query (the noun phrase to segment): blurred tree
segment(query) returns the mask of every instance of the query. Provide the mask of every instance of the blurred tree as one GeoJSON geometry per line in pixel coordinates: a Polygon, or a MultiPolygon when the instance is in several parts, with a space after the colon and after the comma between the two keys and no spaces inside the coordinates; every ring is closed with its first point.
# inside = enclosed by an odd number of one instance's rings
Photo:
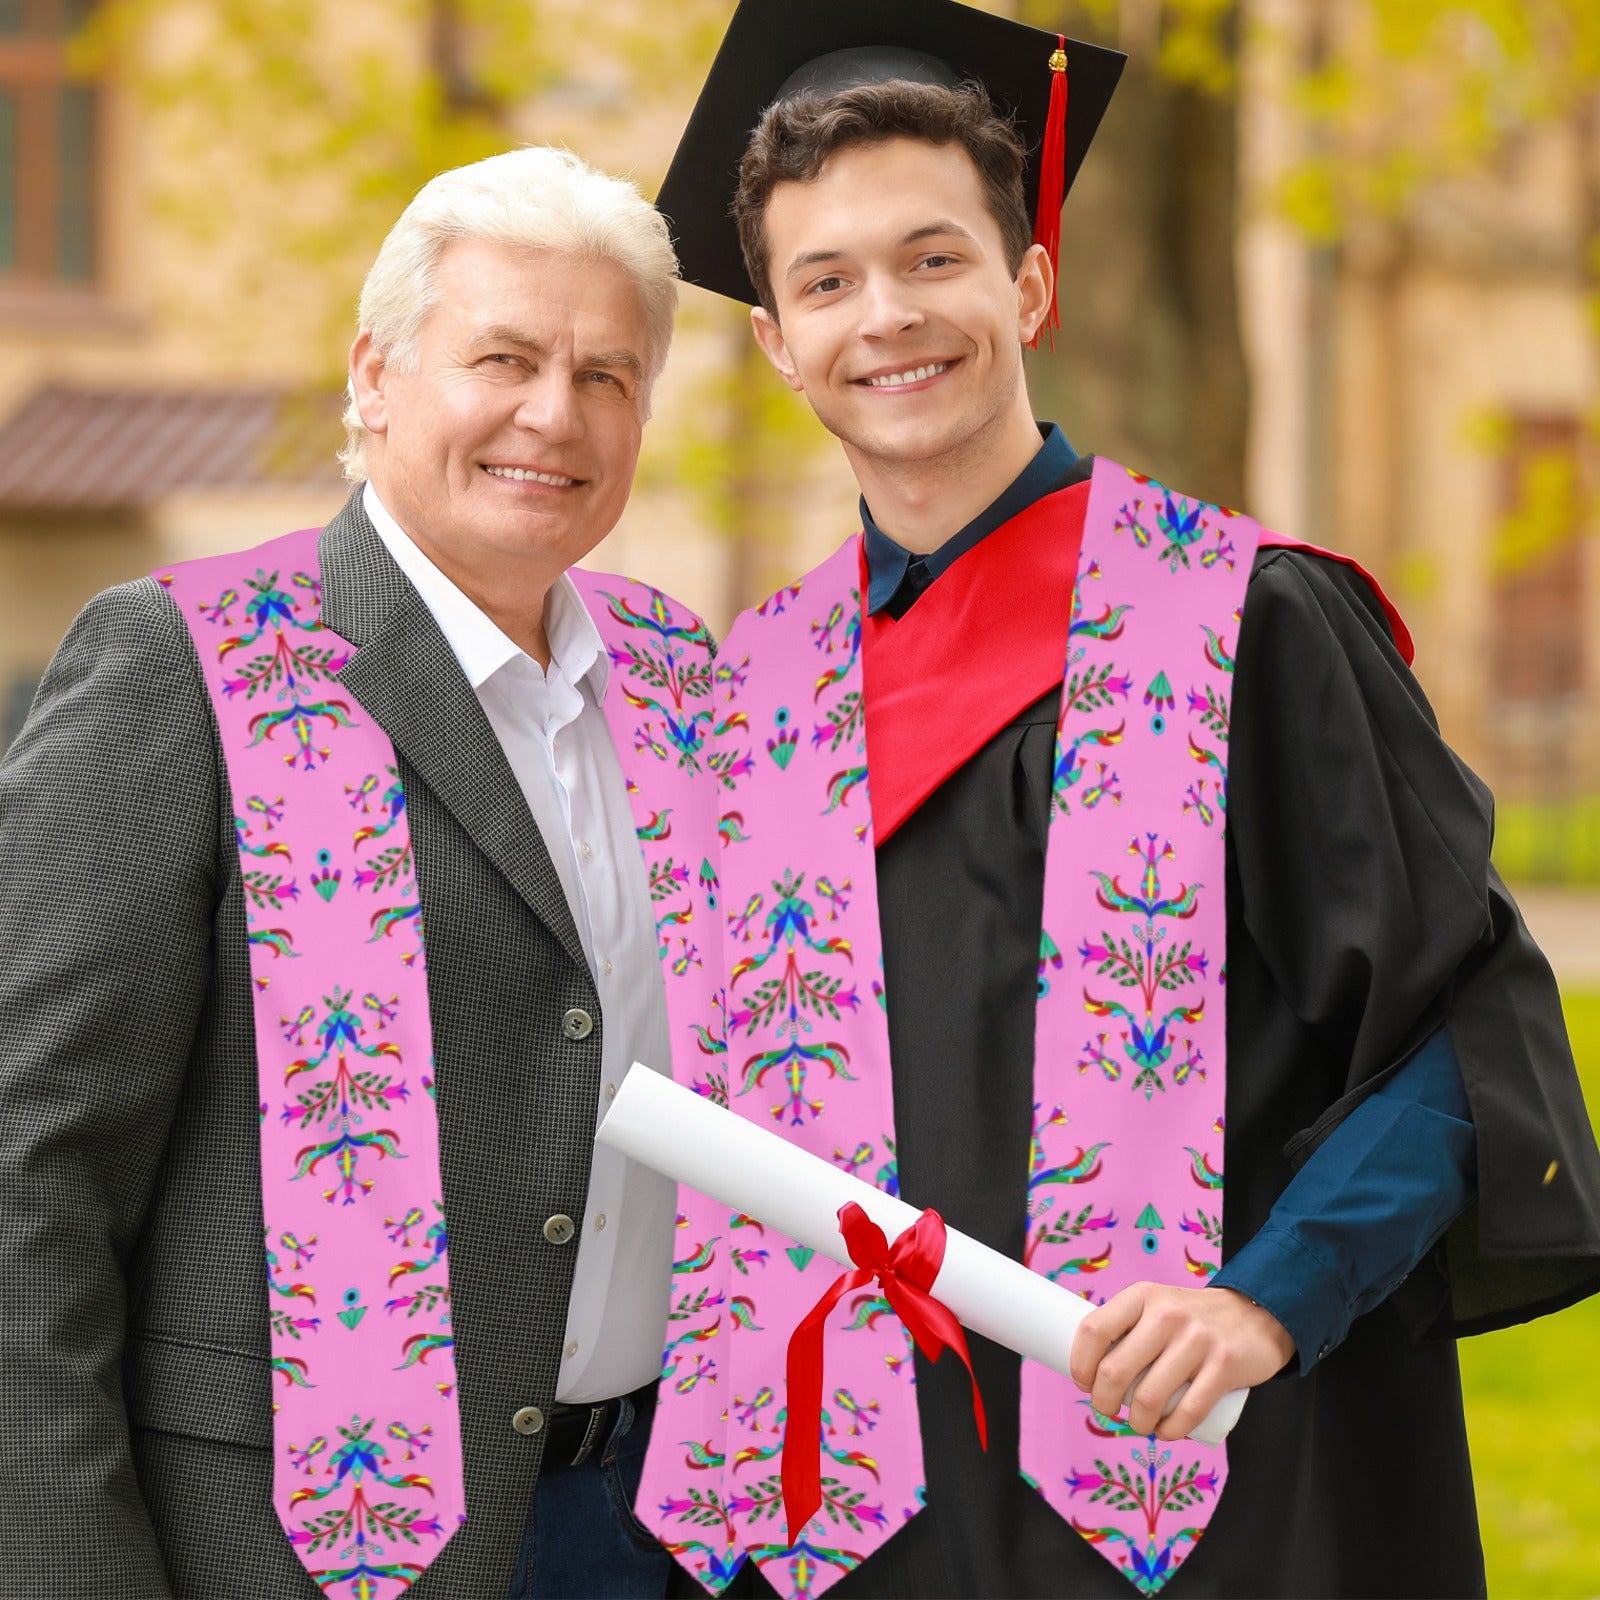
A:
{"type": "MultiPolygon", "coordinates": [[[[1293,103],[1303,131],[1302,153],[1284,172],[1275,201],[1303,235],[1336,260],[1359,234],[1364,252],[1392,284],[1419,254],[1419,241],[1440,200],[1487,178],[1504,194],[1514,181],[1514,159],[1534,138],[1561,135],[1576,160],[1567,237],[1552,242],[1591,305],[1590,327],[1600,345],[1600,7],[1591,0],[1311,0],[1297,36],[1262,37],[1263,47],[1290,52],[1293,103]]],[[[1464,418],[1479,447],[1514,467],[1518,483],[1489,559],[1496,578],[1559,558],[1561,546],[1600,527],[1600,502],[1574,515],[1574,503],[1586,494],[1583,452],[1568,447],[1517,451],[1518,421],[1506,412],[1464,418]]],[[[1419,591],[1431,582],[1426,558],[1417,558],[1402,576],[1419,591]]],[[[1599,407],[1588,420],[1590,451],[1600,438],[1599,407]]],[[[1503,232],[1515,241],[1518,225],[1508,217],[1503,232]]],[[[1486,233],[1502,219],[1478,220],[1486,233]]]]}
{"type": "MultiPolygon", "coordinates": [[[[82,67],[116,72],[159,121],[175,179],[158,186],[161,212],[192,253],[212,256],[234,291],[219,302],[217,340],[239,358],[298,339],[310,348],[308,381],[339,373],[354,293],[381,237],[413,192],[434,173],[529,138],[650,151],[641,176],[657,178],[730,13],[732,0],[678,0],[667,28],[644,0],[124,0],[101,0],[78,46],[82,67]]],[[[1242,39],[1263,8],[1230,0],[986,0],[990,9],[1129,50],[1131,64],[1065,214],[1058,351],[1029,357],[1039,412],[1058,417],[1081,447],[1106,451],[1217,500],[1242,500],[1248,387],[1239,331],[1233,255],[1239,202],[1235,96],[1242,39]]],[[[1600,9],[1590,0],[1305,0],[1296,6],[1288,82],[1306,138],[1275,200],[1330,262],[1356,224],[1375,222],[1403,238],[1410,210],[1429,189],[1492,167],[1523,129],[1567,121],[1584,133],[1590,289],[1600,288],[1600,9]]],[[[691,402],[653,428],[652,455],[686,475],[709,522],[737,541],[729,601],[745,601],[770,577],[760,548],[782,549],[796,494],[820,441],[814,422],[752,355],[738,311],[699,303],[685,314],[730,353],[698,382],[691,402]]],[[[172,307],[191,321],[206,314],[190,297],[172,307]]]]}
{"type": "MultiPolygon", "coordinates": [[[[385,234],[418,188],[439,172],[528,141],[651,153],[636,168],[647,193],[654,190],[727,21],[727,0],[675,0],[670,28],[644,0],[292,0],[101,0],[75,44],[75,63],[84,74],[109,74],[143,105],[161,171],[150,201],[190,259],[208,262],[229,291],[203,302],[178,281],[162,313],[205,328],[222,360],[242,367],[291,343],[304,349],[302,378],[310,389],[341,383],[358,287],[385,234]]],[[[735,544],[726,614],[749,600],[766,574],[763,550],[783,547],[792,500],[820,433],[810,416],[751,353],[742,315],[703,302],[687,307],[683,323],[738,351],[692,385],[688,402],[648,431],[644,482],[662,482],[665,462],[691,464],[673,477],[694,491],[703,515],[735,544]]]]}
{"type": "Polygon", "coordinates": [[[992,0],[986,8],[1044,29],[1125,50],[1130,60],[1064,213],[1060,279],[1061,334],[1027,359],[1038,414],[1058,420],[1079,449],[1102,452],[1215,500],[1238,505],[1243,500],[1248,382],[1240,335],[1233,258],[1236,225],[1237,164],[1234,97],[1240,21],[1235,0],[992,0]]]}
{"type": "MultiPolygon", "coordinates": [[[[1353,229],[1383,230],[1387,258],[1399,268],[1419,204],[1447,185],[1501,171],[1511,150],[1542,129],[1566,126],[1583,158],[1577,225],[1600,338],[1600,7],[1591,0],[1300,0],[1276,6],[1221,0],[995,0],[989,9],[1129,51],[1130,64],[1064,216],[1059,350],[1030,358],[1040,410],[1058,417],[1083,447],[1104,450],[1224,502],[1242,498],[1248,385],[1239,334],[1233,252],[1241,204],[1235,120],[1241,49],[1278,51],[1302,140],[1271,200],[1315,248],[1312,320],[1330,321],[1338,259],[1353,229]]],[[[1537,460],[1507,534],[1511,555],[1548,548],[1555,535],[1549,481],[1558,464],[1537,460]]],[[[1508,418],[1474,418],[1486,443],[1507,433],[1508,418]]]]}

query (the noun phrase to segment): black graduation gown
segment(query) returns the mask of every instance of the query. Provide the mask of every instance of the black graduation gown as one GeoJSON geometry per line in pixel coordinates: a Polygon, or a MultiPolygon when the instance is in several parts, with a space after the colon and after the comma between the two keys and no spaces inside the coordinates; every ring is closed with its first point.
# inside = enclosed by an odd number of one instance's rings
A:
{"type": "MultiPolygon", "coordinates": [[[[1366,583],[1346,567],[1302,553],[1270,550],[1257,557],[1239,643],[1230,767],[1225,1258],[1256,1232],[1295,1169],[1334,1125],[1440,1024],[1448,1021],[1478,1128],[1480,1200],[1427,1261],[1305,1377],[1284,1376],[1254,1392],[1229,1443],[1230,1477],[1207,1532],[1163,1596],[1478,1595],[1485,1586],[1453,1334],[1519,1321],[1600,1288],[1600,1171],[1549,968],[1489,863],[1493,805],[1488,792],[1448,749],[1366,583]]],[[[1021,713],[924,802],[876,853],[902,1195],[940,1210],[950,1225],[1021,1258],[1030,1126],[1038,948],[1058,688],[1021,713]]],[[[989,1452],[977,1447],[967,1376],[955,1360],[916,1364],[928,1507],[829,1593],[839,1597],[1126,1596],[1134,1589],[1017,1477],[1019,1358],[975,1335],[970,1343],[989,1418],[989,1452]]],[[[772,1593],[751,1562],[729,1593],[772,1593]]]]}

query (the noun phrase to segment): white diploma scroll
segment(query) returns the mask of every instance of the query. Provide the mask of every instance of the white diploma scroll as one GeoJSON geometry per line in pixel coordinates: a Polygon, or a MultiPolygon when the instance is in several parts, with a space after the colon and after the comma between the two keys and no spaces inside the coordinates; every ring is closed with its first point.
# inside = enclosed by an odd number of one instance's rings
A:
{"type": "MultiPolygon", "coordinates": [[[[917,1221],[920,1211],[645,1066],[634,1063],[597,1131],[598,1140],[657,1172],[685,1184],[838,1263],[853,1267],[838,1224],[838,1210],[854,1200],[891,1241],[917,1221]]],[[[1095,1307],[1073,1292],[954,1229],[947,1229],[945,1258],[931,1291],[967,1328],[1066,1376],[1075,1328],[1095,1307]]],[[[1205,1444],[1220,1444],[1238,1420],[1247,1391],[1238,1389],[1224,1396],[1189,1436],[1205,1444]]]]}

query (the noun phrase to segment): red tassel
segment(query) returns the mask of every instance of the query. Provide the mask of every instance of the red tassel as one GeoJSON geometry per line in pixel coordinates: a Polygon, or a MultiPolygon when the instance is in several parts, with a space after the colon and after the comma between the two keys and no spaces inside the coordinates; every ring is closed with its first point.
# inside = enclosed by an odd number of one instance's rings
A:
{"type": "MultiPolygon", "coordinates": [[[[1054,280],[1059,271],[1061,216],[1065,185],[1066,115],[1068,100],[1066,40],[1064,35],[1058,35],[1058,48],[1049,61],[1052,78],[1046,126],[1041,149],[1039,194],[1033,242],[1044,247],[1050,261],[1054,280]]],[[[1055,348],[1053,334],[1060,326],[1057,285],[1053,280],[1050,307],[1031,343],[1032,348],[1037,348],[1040,335],[1049,330],[1051,351],[1055,348]]]]}

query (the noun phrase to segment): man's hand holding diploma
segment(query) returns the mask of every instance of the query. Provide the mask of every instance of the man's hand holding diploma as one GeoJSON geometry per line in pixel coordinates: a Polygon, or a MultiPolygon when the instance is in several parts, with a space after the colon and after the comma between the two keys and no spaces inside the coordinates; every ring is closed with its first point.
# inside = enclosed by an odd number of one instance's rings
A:
{"type": "Polygon", "coordinates": [[[1075,1332],[1070,1359],[1071,1377],[1104,1417],[1117,1417],[1136,1379],[1127,1419],[1134,1430],[1172,1442],[1186,1437],[1228,1391],[1259,1385],[1279,1372],[1296,1352],[1292,1337],[1272,1313],[1228,1288],[1187,1289],[1143,1282],[1129,1286],[1086,1317],[1075,1332]],[[1161,1416],[1176,1390],[1187,1382],[1190,1387],[1167,1415],[1161,1416]]]}

